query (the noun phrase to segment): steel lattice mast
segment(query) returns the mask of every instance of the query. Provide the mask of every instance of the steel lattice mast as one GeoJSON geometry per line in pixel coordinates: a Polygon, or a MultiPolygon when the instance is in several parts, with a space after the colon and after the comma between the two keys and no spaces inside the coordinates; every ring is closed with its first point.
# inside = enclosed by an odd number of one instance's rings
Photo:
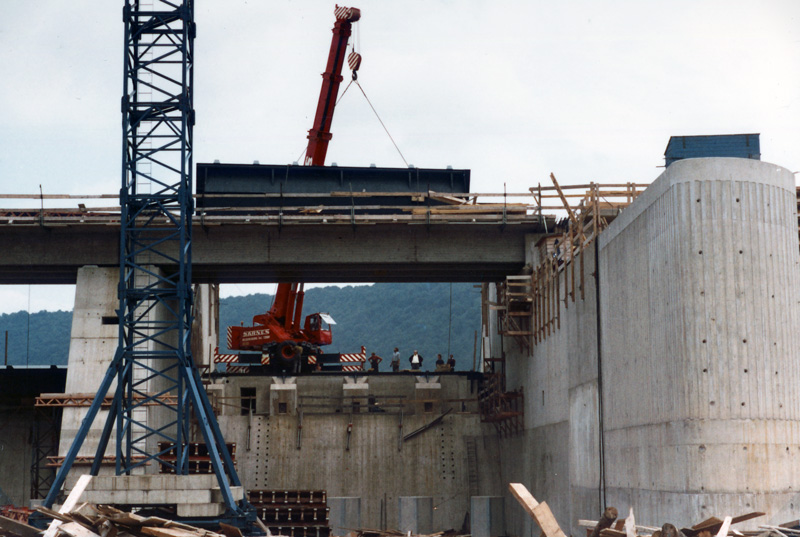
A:
{"type": "Polygon", "coordinates": [[[241,516],[245,511],[232,497],[230,485],[241,485],[195,366],[190,349],[192,319],[191,250],[193,139],[194,110],[192,94],[195,27],[193,1],[151,0],[145,8],[138,0],[126,0],[123,14],[126,44],[122,109],[123,138],[120,239],[119,347],[46,499],[45,506],[52,506],[108,391],[116,380],[113,402],[99,442],[91,474],[96,475],[115,426],[116,434],[116,475],[128,474],[147,464],[170,466],[176,475],[188,474],[190,418],[194,416],[207,447],[229,516],[241,516]]]}

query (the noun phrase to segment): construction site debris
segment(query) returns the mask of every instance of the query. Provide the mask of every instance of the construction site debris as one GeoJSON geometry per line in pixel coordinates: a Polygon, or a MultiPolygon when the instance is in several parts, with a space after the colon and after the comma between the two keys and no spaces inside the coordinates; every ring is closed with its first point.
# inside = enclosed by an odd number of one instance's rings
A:
{"type": "MultiPolygon", "coordinates": [[[[36,510],[55,521],[43,535],[52,534],[55,537],[243,537],[237,528],[222,524],[221,534],[188,525],[153,516],[145,517],[132,513],[122,511],[110,506],[84,503],[74,509],[58,512],[41,506],[36,510]]],[[[40,530],[23,522],[0,516],[0,535],[7,537],[37,537],[43,534],[40,530]]]]}
{"type": "Polygon", "coordinates": [[[40,532],[39,530],[27,524],[26,522],[0,515],[0,536],[5,537],[36,537],[40,532]]]}
{"type": "Polygon", "coordinates": [[[41,506],[36,510],[62,523],[55,528],[54,537],[177,537],[227,537],[226,535],[213,532],[192,526],[153,516],[145,517],[132,513],[122,511],[110,506],[83,503],[78,508],[68,512],[56,512],[41,506]]]}
{"type": "MultiPolygon", "coordinates": [[[[360,529],[349,531],[345,537],[405,537],[409,534],[393,529],[380,530],[374,529],[360,529]]],[[[447,530],[429,534],[411,534],[415,537],[470,537],[469,534],[464,534],[458,531],[451,529],[447,530]]]]}
{"type": "Polygon", "coordinates": [[[550,509],[544,501],[540,503],[533,497],[525,486],[520,483],[509,483],[509,489],[512,494],[539,526],[545,537],[566,537],[558,524],[550,509]]]}
{"type": "Polygon", "coordinates": [[[601,517],[601,518],[595,526],[590,535],[590,537],[599,537],[601,532],[606,529],[610,527],[616,520],[618,515],[618,510],[613,507],[606,508],[601,517]]]}
{"type": "MultiPolygon", "coordinates": [[[[679,529],[671,523],[664,523],[661,528],[634,524],[633,508],[630,508],[628,518],[620,520],[616,520],[618,513],[616,508],[608,507],[599,521],[589,520],[579,520],[578,525],[587,528],[587,537],[726,537],[730,535],[737,537],[744,535],[763,535],[763,531],[739,531],[730,528],[731,525],[766,515],[762,512],[752,512],[734,517],[727,516],[723,519],[711,517],[690,527],[679,529]]],[[[792,527],[792,522],[782,526],[758,526],[763,529],[769,531],[783,531],[793,535],[800,535],[800,531],[789,530],[786,526],[792,527]]]]}

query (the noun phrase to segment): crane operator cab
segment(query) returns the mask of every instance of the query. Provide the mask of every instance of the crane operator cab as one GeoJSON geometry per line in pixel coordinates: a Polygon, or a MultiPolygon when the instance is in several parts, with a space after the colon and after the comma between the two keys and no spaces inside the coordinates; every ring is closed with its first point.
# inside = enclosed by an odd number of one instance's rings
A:
{"type": "Polygon", "coordinates": [[[332,317],[326,313],[315,313],[307,316],[305,322],[304,330],[308,338],[308,340],[318,345],[328,345],[332,343],[332,337],[331,326],[336,324],[332,317]]]}

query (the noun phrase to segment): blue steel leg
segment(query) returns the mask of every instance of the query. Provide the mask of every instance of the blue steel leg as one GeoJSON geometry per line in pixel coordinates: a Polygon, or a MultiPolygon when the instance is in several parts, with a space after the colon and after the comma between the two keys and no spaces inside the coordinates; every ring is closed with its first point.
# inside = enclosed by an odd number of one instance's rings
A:
{"type": "Polygon", "coordinates": [[[90,475],[97,476],[109,441],[116,417],[118,405],[118,398],[114,397],[102,434],[100,438],[93,463],[90,471],[90,475]]]}
{"type": "MultiPolygon", "coordinates": [[[[198,387],[192,366],[184,366],[183,368],[187,382],[187,386],[204,439],[206,444],[213,469],[218,481],[224,502],[227,508],[230,513],[238,513],[239,509],[234,500],[227,480],[227,476],[223,472],[220,457],[220,449],[218,449],[217,439],[212,432],[210,424],[214,419],[209,420],[207,412],[207,407],[203,404],[201,394],[204,390],[201,385],[198,387]]],[[[227,450],[223,442],[222,451],[227,453],[227,450]]],[[[231,472],[233,476],[236,472],[231,472]]]]}
{"type": "Polygon", "coordinates": [[[116,370],[114,366],[121,357],[121,350],[119,347],[111,365],[107,370],[102,382],[91,405],[88,410],[74,439],[62,465],[61,465],[48,494],[44,502],[44,506],[48,508],[52,508],[56,498],[77,455],[77,454],[85,439],[111,385],[114,379],[116,370]]]}
{"type": "MultiPolygon", "coordinates": [[[[220,439],[221,445],[221,451],[225,467],[230,476],[233,486],[241,486],[241,484],[232,459],[224,442],[224,437],[219,427],[218,421],[215,418],[209,421],[213,433],[216,438],[220,439]]],[[[213,410],[210,404],[207,393],[204,389],[199,390],[201,399],[207,415],[213,415],[213,410]]],[[[194,376],[195,385],[202,386],[202,381],[196,368],[192,368],[194,376]]]]}

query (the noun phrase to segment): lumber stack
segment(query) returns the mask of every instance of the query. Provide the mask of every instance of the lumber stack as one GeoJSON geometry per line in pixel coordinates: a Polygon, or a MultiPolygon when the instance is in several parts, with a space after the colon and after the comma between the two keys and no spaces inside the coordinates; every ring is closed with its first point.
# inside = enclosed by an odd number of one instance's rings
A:
{"type": "MultiPolygon", "coordinates": [[[[44,537],[241,537],[240,533],[232,527],[230,533],[218,533],[157,517],[145,517],[119,510],[110,506],[84,503],[69,512],[58,512],[42,507],[36,509],[54,520],[44,533],[44,537]]],[[[30,528],[33,532],[19,537],[32,537],[38,534],[38,530],[30,528]]]]}
{"type": "Polygon", "coordinates": [[[727,516],[722,519],[715,517],[711,517],[692,526],[679,529],[671,523],[665,523],[660,527],[645,526],[636,524],[633,508],[630,508],[628,516],[623,519],[616,520],[618,510],[609,506],[598,521],[590,520],[579,520],[578,525],[586,527],[587,537],[729,537],[756,536],[773,534],[779,537],[793,531],[785,527],[767,526],[760,526],[758,531],[738,531],[730,526],[735,524],[763,516],[764,512],[751,512],[736,516],[727,516]]]}
{"type": "MultiPolygon", "coordinates": [[[[345,537],[407,537],[408,534],[394,529],[379,530],[375,529],[360,529],[349,532],[345,537]]],[[[470,537],[470,534],[465,534],[455,530],[451,529],[446,531],[442,531],[430,534],[412,534],[416,537],[470,537]]]]}
{"type": "Polygon", "coordinates": [[[289,537],[330,537],[329,518],[329,511],[326,491],[289,491],[267,490],[249,490],[248,495],[248,500],[252,506],[256,508],[258,518],[268,527],[271,533],[289,537]]]}

